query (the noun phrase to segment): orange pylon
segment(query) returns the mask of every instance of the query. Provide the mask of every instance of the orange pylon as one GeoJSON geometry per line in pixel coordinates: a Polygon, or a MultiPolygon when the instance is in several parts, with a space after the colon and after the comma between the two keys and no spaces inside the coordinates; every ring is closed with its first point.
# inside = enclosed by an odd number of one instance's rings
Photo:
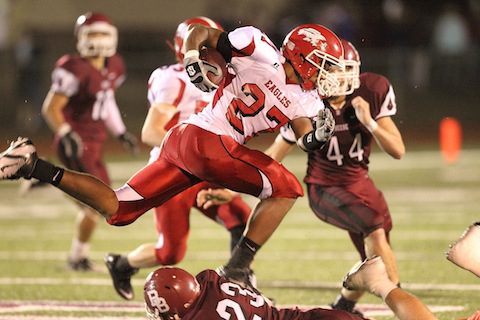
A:
{"type": "Polygon", "coordinates": [[[462,130],[460,122],[456,119],[451,117],[446,117],[441,120],[439,130],[439,135],[440,149],[443,157],[447,164],[451,164],[455,163],[458,159],[460,153],[462,142],[462,130]]]}

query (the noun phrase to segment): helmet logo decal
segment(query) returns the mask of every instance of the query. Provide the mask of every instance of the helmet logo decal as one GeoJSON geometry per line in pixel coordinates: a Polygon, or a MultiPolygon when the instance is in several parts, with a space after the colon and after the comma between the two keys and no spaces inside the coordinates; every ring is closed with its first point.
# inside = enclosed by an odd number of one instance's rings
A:
{"type": "Polygon", "coordinates": [[[146,293],[152,307],[156,307],[156,311],[161,313],[165,313],[169,311],[171,309],[170,308],[165,299],[165,298],[159,296],[157,291],[153,289],[151,290],[147,290],[146,293]]]}
{"type": "Polygon", "coordinates": [[[298,31],[299,36],[300,35],[304,35],[303,41],[304,40],[311,43],[315,47],[319,45],[319,41],[320,43],[320,47],[323,52],[326,49],[327,43],[326,44],[327,39],[323,36],[321,32],[313,28],[303,28],[298,31]]]}

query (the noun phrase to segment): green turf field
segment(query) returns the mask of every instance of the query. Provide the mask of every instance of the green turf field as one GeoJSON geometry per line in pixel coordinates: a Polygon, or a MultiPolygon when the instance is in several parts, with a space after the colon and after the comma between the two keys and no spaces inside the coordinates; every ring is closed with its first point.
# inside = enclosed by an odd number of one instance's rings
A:
{"type": "MultiPolygon", "coordinates": [[[[142,243],[156,240],[151,214],[147,213],[134,224],[126,227],[111,227],[102,220],[92,242],[92,256],[101,272],[79,274],[66,270],[65,263],[73,232],[75,205],[59,192],[50,187],[35,191],[24,197],[18,197],[19,182],[0,182],[0,319],[65,319],[80,317],[87,319],[141,319],[143,315],[142,303],[142,284],[148,270],[142,270],[135,278],[136,300],[132,303],[126,303],[117,296],[110,284],[110,279],[102,262],[105,252],[127,252],[142,243]]],[[[471,222],[480,219],[478,204],[480,197],[480,150],[463,151],[458,164],[446,166],[437,152],[411,152],[401,161],[392,160],[379,152],[372,155],[371,174],[388,199],[394,222],[394,229],[391,236],[403,285],[436,310],[439,319],[454,319],[469,315],[480,308],[480,280],[467,272],[457,268],[445,259],[444,255],[449,243],[456,239],[471,222]]],[[[280,305],[327,305],[336,295],[344,273],[356,262],[357,256],[346,233],[323,223],[310,212],[306,199],[302,197],[297,203],[272,238],[258,254],[254,265],[259,281],[259,286],[267,296],[274,297],[280,305]]],[[[229,235],[219,226],[195,212],[191,216],[191,232],[188,254],[181,266],[192,272],[219,266],[227,260],[229,235]]],[[[138,160],[134,162],[111,162],[110,171],[118,187],[134,171],[145,163],[138,160]]],[[[288,157],[284,164],[302,178],[305,168],[305,155],[298,153],[288,157]]],[[[368,310],[383,309],[381,299],[366,295],[361,302],[368,310]]],[[[370,315],[378,319],[392,319],[371,311],[370,315]]],[[[248,197],[249,204],[255,204],[256,199],[248,197]]]]}

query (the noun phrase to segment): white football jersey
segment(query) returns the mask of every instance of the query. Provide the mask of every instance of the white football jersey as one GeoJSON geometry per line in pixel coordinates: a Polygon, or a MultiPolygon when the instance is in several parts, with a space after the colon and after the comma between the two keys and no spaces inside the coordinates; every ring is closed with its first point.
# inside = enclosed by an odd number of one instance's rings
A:
{"type": "Polygon", "coordinates": [[[302,117],[314,118],[320,109],[324,108],[323,102],[315,92],[304,92],[298,84],[286,84],[286,76],[282,64],[284,59],[279,51],[265,34],[253,27],[244,27],[231,31],[228,35],[232,48],[232,59],[224,82],[216,91],[213,100],[202,112],[192,116],[184,122],[196,125],[215,134],[228,135],[234,138],[238,143],[242,144],[260,133],[276,131],[291,120],[302,117]]]}
{"type": "MultiPolygon", "coordinates": [[[[149,79],[147,97],[150,105],[163,103],[175,106],[177,108],[177,112],[171,120],[167,124],[166,128],[167,130],[176,124],[186,119],[191,115],[200,111],[206,106],[213,96],[213,93],[209,93],[203,92],[190,82],[189,78],[182,64],[175,64],[173,65],[163,66],[153,71],[149,79]]],[[[150,162],[154,160],[159,156],[159,147],[154,147],[151,152],[150,162]]]]}

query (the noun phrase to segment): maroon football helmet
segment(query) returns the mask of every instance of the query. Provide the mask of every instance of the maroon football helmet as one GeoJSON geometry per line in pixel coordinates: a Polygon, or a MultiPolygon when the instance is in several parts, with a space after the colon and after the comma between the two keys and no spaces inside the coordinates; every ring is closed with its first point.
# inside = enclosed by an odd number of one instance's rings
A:
{"type": "Polygon", "coordinates": [[[175,319],[175,315],[182,318],[188,307],[197,299],[200,294],[200,286],[195,277],[186,271],[176,267],[162,267],[151,273],[147,276],[146,282],[144,288],[144,296],[147,315],[148,319],[163,320],[170,320],[175,319]]]}
{"type": "Polygon", "coordinates": [[[173,45],[173,49],[175,53],[176,57],[179,62],[183,61],[184,54],[183,49],[183,45],[184,39],[186,35],[188,27],[193,24],[198,24],[218,29],[224,31],[223,27],[218,23],[209,18],[201,16],[197,16],[199,17],[195,17],[187,19],[178,25],[174,38],[173,45]]]}
{"type": "Polygon", "coordinates": [[[339,96],[348,95],[360,87],[360,57],[358,52],[352,43],[344,39],[341,39],[342,44],[344,49],[344,60],[345,70],[337,72],[335,74],[340,83],[337,91],[334,95],[339,96]]]}
{"type": "Polygon", "coordinates": [[[329,97],[336,89],[338,85],[338,80],[330,73],[330,68],[333,66],[343,69],[343,48],[340,40],[332,31],[325,27],[317,24],[305,24],[295,28],[285,37],[281,50],[283,55],[292,66],[296,73],[301,85],[304,90],[311,90],[317,88],[320,95],[324,97],[329,97]],[[318,74],[316,81],[311,78],[318,74]]]}
{"type": "Polygon", "coordinates": [[[88,12],[78,17],[75,24],[74,33],[77,39],[77,49],[82,57],[89,57],[96,56],[111,57],[116,53],[118,38],[118,33],[117,28],[113,25],[111,21],[107,16],[100,13],[96,13],[88,12]],[[92,37],[92,33],[99,33],[103,35],[92,37]]]}

